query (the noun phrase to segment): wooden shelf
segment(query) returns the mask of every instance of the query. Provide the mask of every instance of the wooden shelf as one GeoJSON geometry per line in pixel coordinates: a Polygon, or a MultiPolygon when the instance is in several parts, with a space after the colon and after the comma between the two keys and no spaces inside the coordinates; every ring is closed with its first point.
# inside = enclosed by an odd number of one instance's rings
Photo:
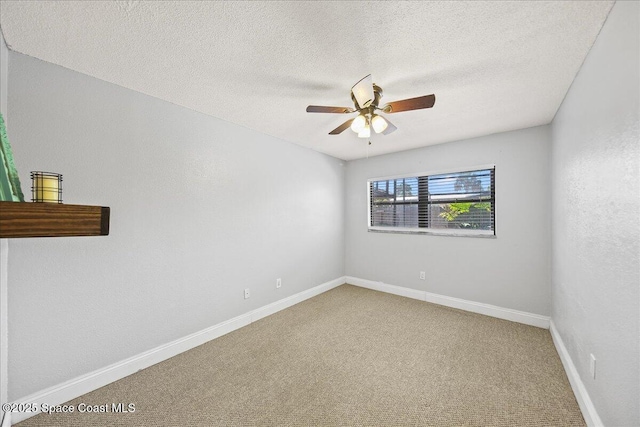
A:
{"type": "Polygon", "coordinates": [[[11,202],[1,201],[0,206],[0,238],[47,237],[86,236],[104,236],[109,234],[109,227],[110,207],[45,203],[11,202]]]}

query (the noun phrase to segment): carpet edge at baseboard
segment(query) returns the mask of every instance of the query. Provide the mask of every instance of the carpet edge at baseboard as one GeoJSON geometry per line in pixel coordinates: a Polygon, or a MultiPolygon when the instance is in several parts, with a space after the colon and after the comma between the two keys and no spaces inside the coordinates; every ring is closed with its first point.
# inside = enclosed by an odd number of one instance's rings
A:
{"type": "MultiPolygon", "coordinates": [[[[14,403],[33,403],[35,407],[40,408],[43,403],[50,405],[58,405],[78,397],[191,349],[245,326],[251,323],[332,289],[345,283],[345,277],[343,276],[314,287],[222,322],[212,326],[105,367],[37,392],[14,401],[14,403]]],[[[37,415],[40,411],[34,412],[14,412],[9,414],[11,423],[16,423],[37,415]]]]}
{"type": "Polygon", "coordinates": [[[564,343],[552,319],[550,322],[550,331],[553,343],[556,348],[572,389],[584,418],[586,423],[590,427],[603,427],[603,424],[574,364],[564,343]]]}
{"type": "MultiPolygon", "coordinates": [[[[512,321],[542,328],[549,329],[550,317],[442,295],[417,290],[349,276],[343,276],[338,278],[227,320],[205,329],[139,354],[124,360],[14,401],[18,403],[35,403],[38,408],[43,403],[58,405],[78,397],[146,368],[252,323],[263,318],[346,283],[361,287],[450,307],[512,321]]],[[[11,422],[16,423],[38,414],[39,412],[11,413],[11,422]]]]}
{"type": "Polygon", "coordinates": [[[348,284],[396,295],[428,302],[503,319],[525,324],[550,330],[551,337],[559,355],[570,384],[586,423],[590,427],[603,427],[602,422],[566,348],[563,341],[550,317],[476,302],[432,293],[404,287],[358,278],[346,275],[345,279],[348,284]]]}
{"type": "Polygon", "coordinates": [[[550,317],[533,313],[526,312],[458,298],[418,290],[350,276],[345,276],[347,283],[357,286],[410,298],[476,313],[537,327],[545,329],[549,329],[550,317]]]}

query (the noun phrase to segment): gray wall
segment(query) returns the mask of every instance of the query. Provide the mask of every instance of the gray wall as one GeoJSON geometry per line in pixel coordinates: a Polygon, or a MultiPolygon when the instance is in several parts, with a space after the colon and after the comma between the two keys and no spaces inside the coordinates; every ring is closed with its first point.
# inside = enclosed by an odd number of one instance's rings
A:
{"type": "Polygon", "coordinates": [[[21,180],[28,190],[31,169],[64,173],[64,202],[111,206],[111,234],[107,237],[16,239],[9,240],[9,337],[9,397],[13,400],[150,349],[338,277],[344,275],[344,165],[337,159],[30,57],[10,51],[8,104],[11,117],[11,136],[21,180]],[[243,300],[243,288],[251,288],[251,299],[243,300]],[[276,289],[277,278],[282,277],[282,288],[276,289]]]}
{"type": "MultiPolygon", "coordinates": [[[[29,170],[50,170],[65,174],[64,202],[112,206],[111,236],[99,238],[17,239],[1,242],[4,255],[10,246],[8,272],[10,317],[9,398],[13,400],[118,361],[344,274],[544,315],[550,314],[606,426],[639,424],[640,249],[638,147],[639,35],[638,2],[617,2],[552,125],[516,131],[350,162],[345,169],[340,161],[198,113],[13,52],[9,53],[9,132],[24,189],[29,189],[29,170]],[[497,239],[367,233],[366,186],[367,178],[496,163],[497,239]],[[598,378],[589,379],[589,352],[598,357],[598,378]],[[243,301],[242,289],[251,287],[253,297],[243,301]],[[283,277],[283,288],[275,290],[276,277],[283,277]],[[426,282],[417,277],[420,270],[428,272],[426,282]]],[[[2,97],[6,96],[6,72],[1,69],[2,97]]]]}
{"type": "Polygon", "coordinates": [[[548,126],[542,126],[349,162],[346,180],[346,271],[347,275],[513,309],[544,315],[550,315],[550,286],[549,153],[550,131],[548,126]],[[367,179],[394,175],[445,170],[496,164],[496,221],[497,239],[463,237],[377,233],[367,231],[367,179]],[[419,271],[427,271],[427,281],[419,280],[419,271]]]}
{"type": "Polygon", "coordinates": [[[640,327],[640,263],[639,118],[639,51],[639,2],[617,2],[577,76],[552,124],[553,145],[552,154],[552,229],[553,233],[552,282],[552,318],[605,426],[640,425],[640,327]],[[596,380],[590,377],[589,358],[590,352],[598,359],[596,380]]]}

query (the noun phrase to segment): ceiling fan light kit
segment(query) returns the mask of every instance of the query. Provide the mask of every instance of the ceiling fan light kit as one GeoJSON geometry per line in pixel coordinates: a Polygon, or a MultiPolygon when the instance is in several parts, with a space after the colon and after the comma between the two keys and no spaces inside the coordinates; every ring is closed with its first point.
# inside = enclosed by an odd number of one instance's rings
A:
{"type": "Polygon", "coordinates": [[[387,129],[388,125],[387,121],[381,116],[379,115],[374,115],[371,122],[373,128],[376,133],[380,133],[387,129]]]}
{"type": "Polygon", "coordinates": [[[365,116],[363,115],[358,115],[353,121],[351,125],[351,130],[352,130],[357,133],[360,133],[367,125],[367,120],[365,116]]]}
{"type": "Polygon", "coordinates": [[[368,126],[358,133],[358,137],[361,138],[368,138],[371,136],[370,127],[368,126]]]}
{"type": "Polygon", "coordinates": [[[375,111],[380,111],[388,114],[413,110],[431,108],[435,103],[435,94],[391,102],[379,108],[379,103],[383,93],[382,89],[372,81],[371,75],[367,75],[353,86],[351,90],[351,98],[356,108],[320,106],[311,105],[307,107],[306,111],[312,113],[328,113],[347,114],[357,112],[358,116],[349,120],[330,132],[329,135],[336,135],[341,133],[349,127],[361,138],[369,138],[371,134],[371,126],[375,132],[387,135],[398,129],[392,123],[375,111]]]}

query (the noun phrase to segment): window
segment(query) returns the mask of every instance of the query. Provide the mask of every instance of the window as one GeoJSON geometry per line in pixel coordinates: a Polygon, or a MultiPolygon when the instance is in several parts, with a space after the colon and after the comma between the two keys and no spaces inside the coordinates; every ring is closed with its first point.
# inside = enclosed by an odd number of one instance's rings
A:
{"type": "Polygon", "coordinates": [[[491,166],[481,169],[450,173],[426,174],[369,180],[369,231],[408,232],[459,235],[495,235],[495,167],[491,166]]]}

